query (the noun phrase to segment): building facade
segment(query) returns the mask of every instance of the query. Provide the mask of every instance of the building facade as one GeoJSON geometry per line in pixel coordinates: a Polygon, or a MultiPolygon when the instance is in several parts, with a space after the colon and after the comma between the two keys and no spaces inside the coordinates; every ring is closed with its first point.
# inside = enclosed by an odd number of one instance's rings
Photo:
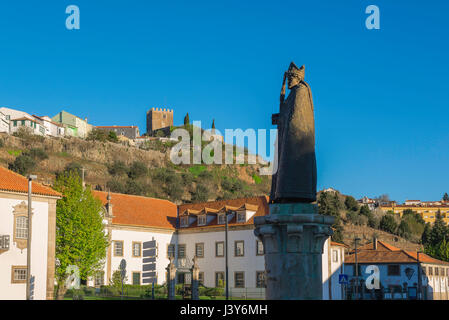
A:
{"type": "Polygon", "coordinates": [[[65,111],[61,111],[50,119],[55,122],[63,125],[65,129],[65,135],[72,136],[82,138],[86,138],[92,129],[92,125],[88,124],[87,119],[82,119],[76,116],[65,111]]]}
{"type": "MultiPolygon", "coordinates": [[[[240,297],[265,298],[265,273],[263,245],[254,235],[254,217],[268,214],[268,197],[256,197],[192,204],[176,205],[170,201],[122,194],[93,191],[94,195],[100,199],[104,205],[105,223],[111,244],[108,250],[103,271],[90,281],[89,285],[97,286],[109,283],[114,271],[119,270],[120,261],[124,258],[127,263],[126,274],[128,284],[145,284],[145,275],[154,272],[157,284],[166,283],[166,268],[169,263],[169,257],[173,257],[178,269],[176,283],[189,283],[190,279],[189,269],[192,265],[192,258],[196,257],[200,272],[200,282],[207,287],[222,286],[225,278],[225,220],[227,216],[229,226],[228,241],[229,283],[230,295],[240,297]],[[154,240],[156,244],[155,263],[151,271],[143,270],[143,252],[144,244],[154,240]]],[[[344,246],[333,242],[328,239],[325,244],[323,255],[323,298],[328,299],[342,299],[342,289],[338,282],[338,276],[341,272],[344,261],[344,246]]]]}
{"type": "MultiPolygon", "coordinates": [[[[366,245],[359,248],[357,252],[358,278],[361,283],[357,291],[359,299],[417,299],[420,297],[425,300],[449,300],[449,263],[435,259],[423,253],[420,253],[402,250],[385,242],[374,239],[372,243],[366,245]],[[367,289],[365,282],[373,283],[368,278],[373,274],[373,266],[377,267],[379,271],[379,289],[371,290],[367,289]]],[[[356,295],[355,285],[356,283],[356,258],[355,251],[351,251],[345,258],[345,270],[350,279],[350,285],[347,295],[355,299],[356,295]]]]}
{"type": "MultiPolygon", "coordinates": [[[[6,169],[0,167],[0,292],[0,300],[22,300],[26,298],[27,258],[28,224],[28,180],[24,177],[6,169]]],[[[53,299],[54,289],[55,259],[56,224],[56,201],[62,196],[53,190],[33,182],[32,191],[31,258],[31,275],[34,288],[31,296],[35,300],[53,299]]]]}
{"type": "Polygon", "coordinates": [[[168,134],[171,126],[173,126],[173,110],[168,109],[156,108],[151,108],[147,113],[147,135],[154,135],[156,131],[161,130],[168,134]]]}
{"type": "Polygon", "coordinates": [[[24,129],[33,134],[45,136],[46,131],[43,122],[40,121],[34,118],[20,117],[22,118],[12,118],[10,121],[10,131],[9,129],[10,134],[12,134],[19,131],[19,130],[24,129]]]}
{"type": "Polygon", "coordinates": [[[139,129],[137,126],[97,126],[96,129],[102,130],[107,132],[108,133],[111,131],[116,133],[118,137],[123,136],[128,138],[129,139],[135,139],[140,136],[139,129]]]}
{"type": "Polygon", "coordinates": [[[411,210],[419,214],[427,224],[427,222],[433,223],[435,220],[438,213],[442,216],[444,222],[449,223],[449,204],[445,202],[420,202],[414,203],[406,202],[409,204],[398,205],[394,203],[386,205],[380,205],[380,209],[385,212],[391,211],[398,215],[402,217],[403,212],[406,210],[411,210]]]}
{"type": "Polygon", "coordinates": [[[40,121],[41,125],[45,128],[45,134],[46,136],[59,137],[63,137],[65,134],[65,129],[63,125],[59,123],[54,122],[50,117],[46,116],[38,117],[40,116],[33,115],[34,118],[40,121]]]}
{"type": "Polygon", "coordinates": [[[0,111],[0,133],[9,133],[9,117],[7,117],[7,115],[0,111]]]}

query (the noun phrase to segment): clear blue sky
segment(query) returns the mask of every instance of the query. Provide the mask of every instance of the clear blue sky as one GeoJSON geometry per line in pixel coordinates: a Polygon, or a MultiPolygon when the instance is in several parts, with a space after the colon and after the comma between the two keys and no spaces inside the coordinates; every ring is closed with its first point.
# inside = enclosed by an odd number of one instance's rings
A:
{"type": "Polygon", "coordinates": [[[0,106],[18,108],[31,113],[51,116],[64,109],[88,120],[95,125],[137,125],[145,132],[145,113],[148,108],[167,106],[175,110],[175,124],[181,124],[185,113],[189,112],[191,120],[201,120],[206,128],[215,117],[217,128],[271,128],[271,114],[278,111],[278,101],[283,72],[292,60],[306,67],[306,79],[311,86],[315,105],[318,188],[333,186],[346,194],[376,196],[386,192],[394,200],[416,199],[427,200],[440,199],[444,192],[449,192],[449,100],[448,23],[449,1],[370,0],[312,1],[111,1],[80,0],[30,1],[1,1],[0,9],[0,106]],[[71,4],[79,5],[81,13],[81,30],[70,31],[65,28],[65,8],[71,4]],[[381,15],[381,30],[365,29],[365,7],[371,4],[379,5],[381,15]]]}

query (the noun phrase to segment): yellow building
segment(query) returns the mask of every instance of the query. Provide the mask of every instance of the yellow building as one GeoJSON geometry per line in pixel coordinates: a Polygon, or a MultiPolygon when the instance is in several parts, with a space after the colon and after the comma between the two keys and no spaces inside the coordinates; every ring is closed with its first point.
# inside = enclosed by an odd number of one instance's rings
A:
{"type": "Polygon", "coordinates": [[[399,214],[402,218],[403,211],[409,209],[421,215],[421,216],[425,222],[429,222],[433,223],[435,221],[437,213],[439,211],[445,222],[449,223],[449,204],[434,205],[436,204],[428,204],[421,202],[418,204],[411,204],[405,205],[407,204],[399,205],[394,204],[388,205],[381,205],[380,208],[383,212],[392,211],[396,214],[399,214]]]}

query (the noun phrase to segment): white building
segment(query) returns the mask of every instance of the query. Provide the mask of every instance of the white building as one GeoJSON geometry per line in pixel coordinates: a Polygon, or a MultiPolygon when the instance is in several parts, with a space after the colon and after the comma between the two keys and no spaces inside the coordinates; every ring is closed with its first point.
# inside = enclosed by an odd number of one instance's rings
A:
{"type": "MultiPolygon", "coordinates": [[[[111,193],[109,200],[106,192],[93,191],[94,195],[101,199],[105,207],[105,220],[112,245],[108,249],[104,271],[88,284],[93,285],[108,284],[113,272],[119,269],[120,260],[125,259],[127,263],[127,284],[144,284],[145,277],[155,272],[158,284],[163,284],[166,280],[166,268],[169,262],[169,256],[173,256],[178,267],[177,283],[189,282],[188,269],[191,265],[192,258],[196,256],[200,271],[200,281],[207,287],[215,287],[223,283],[225,275],[225,236],[224,227],[226,211],[228,215],[229,232],[228,236],[229,286],[231,296],[265,298],[263,245],[254,235],[254,217],[268,214],[268,198],[264,196],[193,204],[185,204],[178,207],[169,201],[144,197],[111,193]],[[154,239],[157,246],[154,270],[143,271],[143,244],[154,239]]],[[[333,242],[328,239],[325,244],[323,255],[323,299],[341,299],[343,293],[337,279],[344,259],[344,246],[333,242]]]]}
{"type": "Polygon", "coordinates": [[[35,115],[33,115],[33,117],[41,122],[45,129],[45,135],[48,136],[59,137],[63,137],[65,133],[65,129],[63,125],[55,122],[48,116],[44,116],[40,117],[35,115]]]}
{"type": "Polygon", "coordinates": [[[8,120],[20,118],[27,118],[33,120],[33,117],[29,114],[23,111],[13,109],[4,107],[0,107],[0,112],[4,114],[6,116],[6,120],[8,120]]]}
{"type": "Polygon", "coordinates": [[[0,133],[3,132],[9,133],[9,117],[8,119],[7,115],[0,111],[0,133]]]}
{"type": "MultiPolygon", "coordinates": [[[[27,249],[28,227],[28,179],[7,169],[0,167],[0,300],[22,300],[26,298],[27,249]]],[[[32,199],[31,264],[31,276],[34,280],[34,287],[32,298],[38,300],[53,299],[55,264],[56,214],[56,201],[60,198],[60,194],[49,188],[33,182],[32,187],[33,194],[32,199]]]]}
{"type": "Polygon", "coordinates": [[[45,136],[45,132],[46,132],[44,124],[39,120],[35,118],[22,117],[20,118],[12,118],[10,121],[10,134],[17,132],[22,128],[24,128],[29,132],[36,135],[40,135],[45,136]]]}

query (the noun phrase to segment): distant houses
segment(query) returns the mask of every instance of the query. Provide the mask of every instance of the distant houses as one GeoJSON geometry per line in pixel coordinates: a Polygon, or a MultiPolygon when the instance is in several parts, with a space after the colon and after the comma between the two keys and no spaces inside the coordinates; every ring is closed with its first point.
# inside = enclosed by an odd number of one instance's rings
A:
{"type": "Polygon", "coordinates": [[[92,125],[88,124],[87,119],[82,119],[76,116],[65,111],[61,111],[51,119],[55,122],[63,125],[65,129],[67,135],[82,138],[86,138],[93,127],[92,125]]]}
{"type": "Polygon", "coordinates": [[[114,132],[116,133],[118,137],[123,136],[127,138],[132,140],[136,139],[140,136],[139,129],[137,126],[117,126],[113,125],[115,126],[99,126],[95,127],[96,129],[108,132],[114,132]]]}

